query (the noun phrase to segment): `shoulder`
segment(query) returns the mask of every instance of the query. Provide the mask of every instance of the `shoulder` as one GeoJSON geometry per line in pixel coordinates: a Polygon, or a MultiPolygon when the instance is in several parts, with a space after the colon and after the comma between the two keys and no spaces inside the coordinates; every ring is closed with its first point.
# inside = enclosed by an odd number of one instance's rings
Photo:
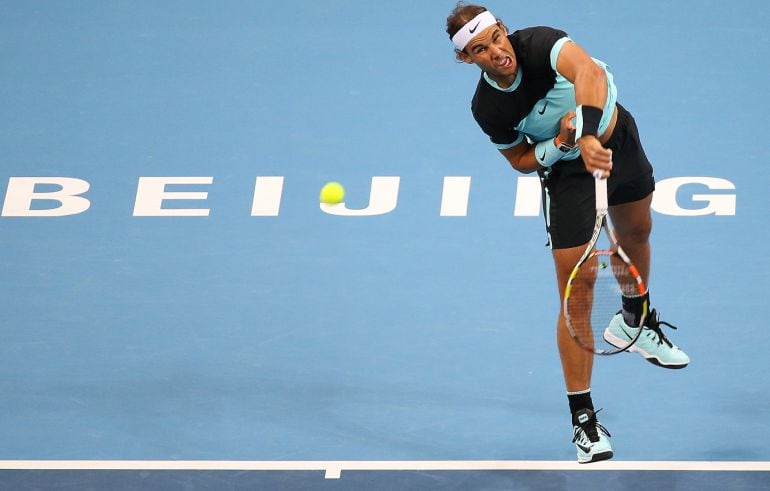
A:
{"type": "Polygon", "coordinates": [[[533,57],[550,56],[550,52],[553,47],[560,39],[568,37],[568,34],[562,30],[545,26],[538,26],[518,30],[509,35],[509,39],[517,55],[524,57],[532,56],[533,57]]]}
{"type": "Polygon", "coordinates": [[[471,102],[471,108],[472,112],[477,119],[482,115],[480,114],[487,112],[495,107],[494,100],[496,91],[483,80],[483,74],[480,78],[471,102]]]}
{"type": "Polygon", "coordinates": [[[553,41],[554,42],[559,39],[567,36],[567,32],[556,28],[545,26],[536,26],[517,30],[508,36],[510,40],[519,43],[533,43],[553,41]]]}
{"type": "Polygon", "coordinates": [[[482,75],[479,81],[471,102],[471,111],[475,120],[488,135],[493,127],[499,126],[503,121],[508,119],[503,117],[503,108],[510,106],[505,97],[506,94],[493,88],[484,80],[482,75]]]}
{"type": "Polygon", "coordinates": [[[494,88],[485,81],[482,74],[471,104],[471,112],[476,122],[482,130],[498,148],[508,148],[519,141],[521,137],[515,127],[524,116],[525,111],[522,102],[520,91],[504,92],[494,88]]]}

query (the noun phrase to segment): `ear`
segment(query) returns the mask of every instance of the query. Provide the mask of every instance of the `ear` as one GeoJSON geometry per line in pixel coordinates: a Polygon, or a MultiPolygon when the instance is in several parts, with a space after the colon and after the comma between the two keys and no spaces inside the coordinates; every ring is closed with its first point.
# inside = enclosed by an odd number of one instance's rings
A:
{"type": "Polygon", "coordinates": [[[460,61],[468,64],[472,64],[474,63],[470,56],[465,52],[461,50],[455,49],[456,56],[459,62],[460,61]]]}

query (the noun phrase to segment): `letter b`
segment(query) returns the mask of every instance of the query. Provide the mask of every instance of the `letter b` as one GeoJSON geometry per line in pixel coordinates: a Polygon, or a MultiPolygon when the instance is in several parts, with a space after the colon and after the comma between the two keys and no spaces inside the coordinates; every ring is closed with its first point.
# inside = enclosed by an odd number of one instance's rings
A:
{"type": "Polygon", "coordinates": [[[90,186],[88,182],[80,179],[64,177],[10,177],[2,211],[2,217],[58,217],[79,214],[89,209],[90,201],[80,195],[88,191],[90,186]],[[35,200],[57,201],[60,205],[54,208],[38,209],[32,209],[32,205],[35,200]],[[36,185],[50,185],[59,186],[60,189],[47,192],[35,192],[36,185]]]}

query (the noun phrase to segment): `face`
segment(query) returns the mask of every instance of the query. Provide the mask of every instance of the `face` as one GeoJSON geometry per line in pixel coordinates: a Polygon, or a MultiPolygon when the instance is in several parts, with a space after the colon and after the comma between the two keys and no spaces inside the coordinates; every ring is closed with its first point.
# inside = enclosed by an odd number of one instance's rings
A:
{"type": "Polygon", "coordinates": [[[509,85],[515,78],[517,70],[516,58],[511,44],[507,37],[507,32],[504,27],[498,23],[487,28],[471,40],[461,55],[464,61],[468,63],[475,63],[493,79],[499,83],[502,82],[509,85]]]}

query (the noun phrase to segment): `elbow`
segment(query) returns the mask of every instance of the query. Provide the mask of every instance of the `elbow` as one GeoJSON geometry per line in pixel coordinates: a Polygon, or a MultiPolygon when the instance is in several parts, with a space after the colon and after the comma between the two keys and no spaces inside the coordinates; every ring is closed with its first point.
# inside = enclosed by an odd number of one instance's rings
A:
{"type": "Polygon", "coordinates": [[[597,86],[606,87],[607,82],[605,70],[595,63],[589,63],[581,72],[579,78],[589,86],[597,86]]]}
{"type": "Polygon", "coordinates": [[[511,155],[505,154],[504,156],[511,167],[515,170],[520,172],[524,172],[521,167],[521,160],[520,156],[516,155],[511,155]]]}
{"type": "Polygon", "coordinates": [[[524,174],[528,174],[532,173],[537,169],[535,168],[520,166],[515,166],[511,164],[514,169],[519,172],[524,174]]]}
{"type": "Polygon", "coordinates": [[[530,158],[527,154],[531,154],[530,147],[531,146],[522,144],[510,149],[499,150],[513,169],[524,174],[528,174],[536,170],[539,166],[534,158],[530,158]]]}
{"type": "Polygon", "coordinates": [[[513,169],[521,173],[525,174],[529,174],[535,171],[538,167],[527,166],[523,161],[523,159],[519,158],[514,159],[509,157],[507,160],[513,169]]]}

